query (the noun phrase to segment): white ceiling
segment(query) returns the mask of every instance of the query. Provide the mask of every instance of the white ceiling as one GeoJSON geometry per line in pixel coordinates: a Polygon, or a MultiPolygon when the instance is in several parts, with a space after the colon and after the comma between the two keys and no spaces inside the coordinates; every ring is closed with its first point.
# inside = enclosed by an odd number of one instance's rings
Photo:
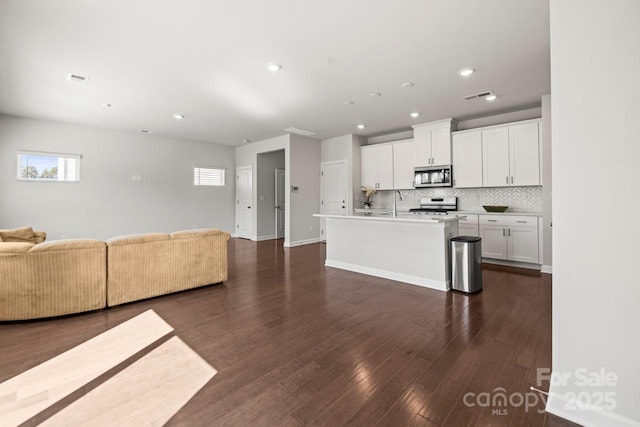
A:
{"type": "Polygon", "coordinates": [[[75,123],[135,132],[150,128],[156,135],[241,146],[244,137],[255,141],[283,134],[283,129],[293,126],[314,131],[319,139],[352,133],[370,135],[447,117],[464,118],[491,114],[540,104],[540,96],[550,92],[548,2],[543,0],[268,0],[196,0],[182,1],[160,0],[1,0],[0,5],[0,113],[75,123]],[[493,104],[483,100],[463,101],[460,97],[491,89],[500,97],[493,104]],[[87,85],[66,82],[69,72],[90,77],[87,85]],[[456,72],[466,66],[478,71],[468,79],[461,79],[456,72]],[[264,68],[269,61],[281,64],[282,70],[273,74],[264,68]],[[408,116],[413,110],[423,113],[417,120],[408,116]],[[171,116],[176,112],[187,116],[179,122],[171,116]],[[411,89],[400,86],[407,81],[416,83],[411,89]],[[383,93],[378,99],[368,96],[373,91],[383,93]],[[355,128],[359,122],[368,126],[362,131],[355,128]],[[354,105],[343,105],[349,99],[354,105]]]}

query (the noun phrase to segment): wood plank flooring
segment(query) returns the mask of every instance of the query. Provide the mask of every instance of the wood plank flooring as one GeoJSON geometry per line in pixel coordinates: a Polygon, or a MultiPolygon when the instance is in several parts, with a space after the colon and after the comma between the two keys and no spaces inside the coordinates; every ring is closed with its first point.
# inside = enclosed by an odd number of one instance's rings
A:
{"type": "MultiPolygon", "coordinates": [[[[5,381],[151,308],[175,329],[173,333],[219,372],[166,424],[172,426],[334,426],[345,425],[414,426],[509,426],[569,426],[573,424],[543,412],[543,404],[525,411],[524,407],[506,406],[499,416],[492,407],[465,406],[464,394],[489,392],[501,386],[508,394],[529,392],[529,386],[536,386],[536,368],[551,368],[551,276],[510,269],[483,268],[484,290],[475,295],[442,292],[330,268],[323,267],[325,246],[320,244],[284,249],[281,241],[254,242],[233,238],[229,243],[229,281],[220,284],[86,314],[39,321],[0,324],[0,383],[5,381]]],[[[22,425],[37,425],[100,386],[154,349],[152,345],[148,351],[137,355],[31,419],[22,425]]]]}

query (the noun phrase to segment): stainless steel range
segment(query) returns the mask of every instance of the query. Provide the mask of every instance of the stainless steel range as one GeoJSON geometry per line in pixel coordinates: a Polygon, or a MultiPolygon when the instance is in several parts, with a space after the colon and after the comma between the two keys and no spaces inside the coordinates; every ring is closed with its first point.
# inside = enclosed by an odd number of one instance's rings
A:
{"type": "Polygon", "coordinates": [[[436,215],[447,215],[449,212],[457,210],[457,197],[446,197],[442,198],[420,198],[420,208],[413,208],[408,211],[413,214],[436,215]]]}

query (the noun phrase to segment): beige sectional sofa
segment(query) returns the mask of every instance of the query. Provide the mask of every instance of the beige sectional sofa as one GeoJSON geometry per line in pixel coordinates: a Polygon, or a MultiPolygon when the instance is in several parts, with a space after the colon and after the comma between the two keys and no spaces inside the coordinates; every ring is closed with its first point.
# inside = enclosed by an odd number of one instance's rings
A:
{"type": "MultiPolygon", "coordinates": [[[[4,230],[0,230],[0,316],[0,321],[34,319],[88,311],[224,281],[228,278],[227,243],[230,237],[228,233],[215,229],[205,229],[179,232],[168,234],[155,233],[112,238],[106,242],[86,239],[66,240],[37,243],[3,237],[4,230]]],[[[47,236],[43,232],[39,232],[39,242],[47,236]]]]}

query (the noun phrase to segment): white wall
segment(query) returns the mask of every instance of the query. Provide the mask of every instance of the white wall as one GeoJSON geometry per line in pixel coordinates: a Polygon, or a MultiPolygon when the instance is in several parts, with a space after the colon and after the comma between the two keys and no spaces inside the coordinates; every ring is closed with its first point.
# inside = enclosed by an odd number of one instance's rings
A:
{"type": "Polygon", "coordinates": [[[30,226],[48,232],[48,240],[77,237],[103,239],[123,234],[150,232],[169,232],[183,229],[215,227],[231,232],[233,228],[235,182],[233,178],[234,162],[234,150],[230,147],[131,133],[127,133],[47,121],[0,116],[0,228],[30,226]],[[16,150],[27,150],[81,154],[81,181],[77,183],[52,183],[20,182],[16,180],[16,150]],[[193,187],[193,168],[194,164],[226,167],[229,174],[226,187],[193,187]],[[132,182],[133,174],[142,175],[142,182],[132,182]]]}
{"type": "Polygon", "coordinates": [[[519,121],[540,118],[542,113],[541,107],[535,107],[487,116],[469,119],[464,119],[457,122],[457,130],[464,130],[487,126],[509,123],[519,121]]]}
{"type": "MultiPolygon", "coordinates": [[[[640,211],[637,186],[640,181],[640,142],[634,125],[640,116],[640,43],[640,2],[636,0],[599,1],[591,0],[550,0],[553,167],[553,322],[552,355],[554,372],[573,375],[566,386],[552,384],[547,410],[585,425],[640,425],[640,375],[638,327],[640,323],[640,280],[638,272],[640,229],[628,220],[621,220],[622,216],[640,211]],[[583,393],[594,401],[601,388],[576,385],[575,372],[579,367],[596,372],[602,368],[617,375],[617,385],[605,390],[615,393],[616,408],[612,410],[575,410],[566,406],[565,392],[583,393]],[[600,196],[607,201],[605,210],[599,208],[596,202],[600,196]]],[[[605,403],[595,404],[601,409],[605,403]]]]}
{"type": "Polygon", "coordinates": [[[274,152],[258,154],[257,163],[257,194],[258,200],[256,205],[257,215],[257,236],[258,240],[262,240],[271,238],[275,238],[275,221],[276,217],[275,212],[275,168],[285,169],[285,154],[284,150],[279,150],[274,152]]]}
{"type": "Polygon", "coordinates": [[[544,95],[542,98],[542,132],[541,139],[542,145],[541,149],[542,159],[541,165],[543,226],[543,249],[542,272],[551,273],[552,267],[552,138],[551,95],[544,95]]]}
{"type": "Polygon", "coordinates": [[[312,215],[320,212],[320,173],[321,145],[319,141],[296,135],[290,135],[290,185],[299,186],[300,190],[296,193],[290,192],[290,206],[291,218],[290,222],[291,238],[288,245],[294,246],[320,240],[320,220],[312,215]]]}

